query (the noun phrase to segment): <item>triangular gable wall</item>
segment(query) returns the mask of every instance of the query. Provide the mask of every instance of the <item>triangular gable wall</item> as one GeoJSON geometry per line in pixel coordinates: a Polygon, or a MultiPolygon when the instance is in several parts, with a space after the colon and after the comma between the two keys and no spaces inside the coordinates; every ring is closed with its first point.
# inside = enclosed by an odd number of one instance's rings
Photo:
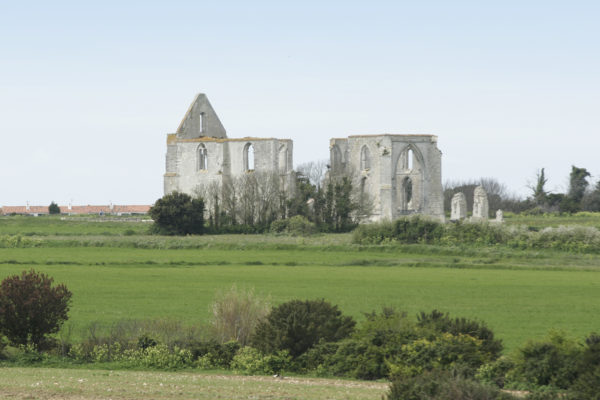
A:
{"type": "Polygon", "coordinates": [[[179,126],[177,130],[177,137],[185,139],[192,139],[202,137],[227,138],[226,132],[218,117],[204,93],[199,93],[190,106],[179,126]]]}

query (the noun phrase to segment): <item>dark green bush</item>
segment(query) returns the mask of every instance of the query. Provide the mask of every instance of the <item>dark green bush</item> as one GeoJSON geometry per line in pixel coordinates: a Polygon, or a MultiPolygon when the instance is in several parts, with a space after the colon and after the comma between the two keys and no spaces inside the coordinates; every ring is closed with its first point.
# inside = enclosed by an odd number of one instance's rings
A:
{"type": "Polygon", "coordinates": [[[429,328],[442,333],[450,333],[453,335],[465,334],[482,341],[482,348],[489,356],[489,358],[493,360],[499,357],[502,351],[503,347],[501,340],[494,338],[494,334],[483,322],[472,320],[465,318],[450,318],[448,314],[434,310],[429,314],[422,312],[417,316],[419,327],[429,328]]]}
{"type": "Polygon", "coordinates": [[[394,226],[392,222],[388,221],[384,221],[376,223],[364,224],[359,225],[353,232],[352,239],[354,243],[365,244],[378,244],[394,240],[393,229],[394,231],[394,226]]]}
{"type": "Polygon", "coordinates": [[[317,233],[318,230],[315,224],[307,219],[306,217],[300,215],[296,215],[288,219],[276,220],[271,223],[270,229],[271,233],[286,233],[286,234],[303,236],[312,234],[317,233]]]}
{"type": "Polygon", "coordinates": [[[482,365],[476,373],[476,378],[484,383],[493,384],[501,388],[505,387],[507,373],[513,369],[515,365],[514,361],[510,357],[503,356],[492,362],[482,365]]]}
{"type": "Polygon", "coordinates": [[[56,214],[60,214],[61,212],[60,207],[53,201],[52,201],[49,206],[48,209],[49,214],[53,215],[56,214]]]}
{"type": "Polygon", "coordinates": [[[413,217],[396,219],[393,223],[393,232],[392,232],[394,239],[402,243],[434,243],[442,237],[444,230],[444,225],[438,221],[417,215],[413,217]]]}
{"type": "Polygon", "coordinates": [[[568,398],[570,400],[600,400],[600,366],[597,366],[581,374],[571,387],[569,392],[570,394],[568,398]]]}
{"type": "Polygon", "coordinates": [[[502,400],[515,399],[511,395],[502,392],[497,388],[483,384],[473,380],[451,372],[435,370],[415,376],[398,375],[393,378],[390,390],[387,396],[387,400],[502,400]]]}
{"type": "Polygon", "coordinates": [[[378,379],[388,377],[390,372],[390,360],[396,359],[402,352],[402,347],[415,340],[419,337],[414,324],[402,313],[390,308],[385,308],[379,313],[371,313],[365,314],[365,320],[356,330],[350,338],[341,342],[336,352],[329,357],[324,364],[333,375],[347,376],[359,379],[378,379]]]}
{"type": "Polygon", "coordinates": [[[211,341],[200,342],[196,342],[189,345],[188,348],[191,352],[194,360],[201,358],[203,358],[204,365],[213,368],[230,368],[232,360],[241,347],[239,343],[235,341],[232,341],[224,343],[220,343],[215,340],[209,340],[211,341]]]}
{"type": "Polygon", "coordinates": [[[512,380],[527,384],[533,387],[549,386],[562,389],[568,389],[578,377],[578,372],[583,354],[582,348],[575,340],[569,339],[561,332],[551,332],[548,338],[538,341],[529,341],[518,352],[515,362],[515,367],[512,380]]]}
{"type": "Polygon", "coordinates": [[[154,221],[151,232],[160,234],[173,235],[202,234],[204,230],[204,201],[200,198],[193,198],[187,194],[178,192],[172,192],[164,196],[156,201],[149,211],[149,215],[154,221]]]}
{"type": "Polygon", "coordinates": [[[292,357],[296,358],[321,341],[338,341],[350,335],[354,328],[355,322],[351,317],[343,316],[338,307],[322,300],[293,300],[282,304],[272,309],[263,322],[259,323],[251,340],[253,346],[265,353],[273,353],[279,350],[287,350],[292,357]]]}

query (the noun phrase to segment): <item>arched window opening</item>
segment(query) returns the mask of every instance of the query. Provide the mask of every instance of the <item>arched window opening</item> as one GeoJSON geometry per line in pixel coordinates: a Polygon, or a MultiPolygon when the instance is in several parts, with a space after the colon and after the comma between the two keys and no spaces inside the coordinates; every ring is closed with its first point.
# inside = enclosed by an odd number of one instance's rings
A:
{"type": "Polygon", "coordinates": [[[370,153],[368,148],[367,146],[363,146],[361,150],[361,161],[360,159],[361,170],[369,170],[371,167],[370,153]]]}
{"type": "Polygon", "coordinates": [[[208,159],[207,156],[207,150],[203,144],[199,145],[199,146],[197,150],[197,170],[207,170],[208,159]]]}
{"type": "Polygon", "coordinates": [[[199,133],[202,134],[203,134],[205,130],[204,123],[205,123],[204,118],[204,113],[199,113],[199,133]]]}
{"type": "Polygon", "coordinates": [[[254,171],[255,167],[254,146],[250,143],[248,143],[244,148],[244,161],[245,171],[254,171]]]}
{"type": "Polygon", "coordinates": [[[412,180],[408,177],[406,177],[403,182],[404,197],[404,201],[405,209],[409,210],[413,209],[412,204],[412,193],[413,189],[412,180]]]}
{"type": "Polygon", "coordinates": [[[414,165],[414,153],[412,149],[409,149],[407,153],[407,168],[408,170],[412,170],[414,165]]]}
{"type": "Polygon", "coordinates": [[[279,167],[280,173],[286,173],[287,171],[288,151],[286,146],[282,145],[279,150],[279,167]]]}

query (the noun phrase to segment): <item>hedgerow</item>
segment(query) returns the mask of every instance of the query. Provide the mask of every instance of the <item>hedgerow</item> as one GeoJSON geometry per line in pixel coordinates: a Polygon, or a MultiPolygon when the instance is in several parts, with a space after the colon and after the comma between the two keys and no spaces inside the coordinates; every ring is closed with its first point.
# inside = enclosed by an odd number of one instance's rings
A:
{"type": "Polygon", "coordinates": [[[359,226],[353,233],[353,242],[357,244],[366,245],[391,243],[408,244],[416,243],[446,245],[464,245],[487,246],[504,245],[512,248],[523,249],[549,249],[581,253],[600,253],[600,230],[594,227],[578,226],[571,226],[547,227],[540,230],[529,229],[524,226],[508,226],[493,222],[472,222],[468,221],[444,224],[438,221],[418,216],[398,219],[392,222],[387,221],[359,226]]]}

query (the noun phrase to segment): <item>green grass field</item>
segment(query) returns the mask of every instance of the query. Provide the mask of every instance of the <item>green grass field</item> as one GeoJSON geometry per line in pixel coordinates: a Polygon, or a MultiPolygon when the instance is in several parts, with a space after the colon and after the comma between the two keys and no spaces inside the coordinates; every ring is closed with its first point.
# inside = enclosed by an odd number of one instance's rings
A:
{"type": "Polygon", "coordinates": [[[69,323],[77,336],[94,321],[106,326],[123,319],[172,318],[191,325],[205,323],[209,317],[209,306],[217,291],[227,289],[235,283],[238,287],[253,288],[259,294],[270,297],[273,304],[296,298],[305,299],[324,298],[360,320],[362,313],[393,305],[411,315],[435,309],[485,321],[504,342],[508,352],[529,339],[545,335],[549,329],[561,329],[578,338],[600,329],[600,256],[551,251],[522,251],[500,247],[450,247],[418,245],[360,246],[350,244],[350,235],[324,235],[307,238],[261,235],[239,235],[172,238],[143,236],[147,223],[129,221],[87,222],[45,217],[33,218],[0,218],[0,233],[18,234],[20,224],[33,240],[42,240],[39,248],[0,248],[0,278],[31,268],[50,274],[58,282],[64,282],[74,294],[69,323]],[[133,236],[122,236],[126,230],[133,230],[133,236]]]}
{"type": "Polygon", "coordinates": [[[98,370],[30,368],[0,368],[0,393],[1,398],[20,399],[158,399],[162,400],[179,399],[302,399],[343,399],[352,400],[381,398],[388,390],[387,383],[350,381],[328,379],[253,377],[226,375],[214,375],[202,373],[176,372],[104,371],[98,370]]]}

